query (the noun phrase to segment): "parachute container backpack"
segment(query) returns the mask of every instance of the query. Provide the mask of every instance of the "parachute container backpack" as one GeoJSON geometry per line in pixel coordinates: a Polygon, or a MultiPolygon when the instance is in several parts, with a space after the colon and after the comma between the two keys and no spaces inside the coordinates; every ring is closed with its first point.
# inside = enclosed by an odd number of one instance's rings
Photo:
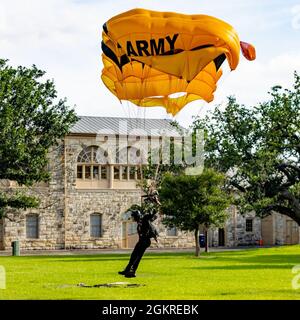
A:
{"type": "Polygon", "coordinates": [[[222,75],[221,65],[226,59],[231,70],[235,70],[239,65],[240,51],[248,61],[254,60],[256,56],[255,49],[251,44],[240,41],[237,33],[231,25],[215,17],[204,15],[190,15],[168,12],[159,12],[142,9],[134,9],[113,17],[103,25],[102,40],[102,59],[104,67],[101,78],[107,88],[120,100],[127,100],[141,107],[150,107],[163,106],[167,112],[174,116],[187,104],[193,101],[202,99],[210,103],[214,98],[214,93],[217,88],[217,83],[222,75]]]}

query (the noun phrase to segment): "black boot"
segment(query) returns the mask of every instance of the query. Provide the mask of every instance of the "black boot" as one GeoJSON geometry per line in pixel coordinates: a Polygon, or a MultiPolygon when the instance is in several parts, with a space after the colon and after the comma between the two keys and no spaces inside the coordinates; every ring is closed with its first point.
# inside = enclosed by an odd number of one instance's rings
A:
{"type": "Polygon", "coordinates": [[[119,271],[118,274],[123,275],[127,274],[129,272],[125,270],[121,271],[119,271]]]}
{"type": "Polygon", "coordinates": [[[127,278],[131,278],[136,277],[135,272],[136,271],[131,271],[133,270],[130,271],[126,273],[125,274],[126,279],[127,278]]]}

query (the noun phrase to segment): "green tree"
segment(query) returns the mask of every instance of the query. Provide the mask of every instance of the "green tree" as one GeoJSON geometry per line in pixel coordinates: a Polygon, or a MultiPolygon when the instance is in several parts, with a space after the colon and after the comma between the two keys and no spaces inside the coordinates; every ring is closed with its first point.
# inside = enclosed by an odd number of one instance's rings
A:
{"type": "Polygon", "coordinates": [[[300,226],[300,97],[300,76],[295,72],[294,77],[294,84],[291,90],[276,86],[271,89],[269,101],[257,105],[251,108],[238,104],[234,97],[229,97],[225,110],[219,107],[202,119],[195,119],[194,128],[203,128],[205,132],[205,142],[206,164],[228,174],[230,178],[230,185],[240,191],[238,202],[241,212],[253,210],[261,217],[268,215],[274,210],[295,220],[300,226]]]}
{"type": "Polygon", "coordinates": [[[204,169],[203,174],[194,176],[181,174],[179,175],[166,174],[163,179],[161,184],[160,191],[161,211],[164,215],[163,223],[170,227],[176,226],[179,230],[194,232],[196,250],[194,255],[199,256],[200,252],[199,241],[198,242],[200,225],[204,225],[207,231],[211,226],[222,227],[228,217],[227,209],[231,202],[231,197],[223,188],[225,180],[225,176],[212,169],[204,169]]]}
{"type": "Polygon", "coordinates": [[[20,66],[15,69],[7,64],[7,60],[0,60],[0,180],[8,180],[17,182],[20,187],[18,191],[14,189],[2,187],[0,189],[0,217],[5,215],[5,209],[8,208],[24,209],[38,206],[39,202],[38,198],[27,193],[25,188],[32,186],[34,183],[49,180],[49,173],[47,169],[49,149],[53,146],[57,145],[59,139],[63,138],[68,132],[70,128],[77,120],[74,110],[66,105],[66,100],[57,99],[57,93],[53,80],[49,80],[41,81],[46,72],[40,70],[35,66],[28,68],[20,66]]]}

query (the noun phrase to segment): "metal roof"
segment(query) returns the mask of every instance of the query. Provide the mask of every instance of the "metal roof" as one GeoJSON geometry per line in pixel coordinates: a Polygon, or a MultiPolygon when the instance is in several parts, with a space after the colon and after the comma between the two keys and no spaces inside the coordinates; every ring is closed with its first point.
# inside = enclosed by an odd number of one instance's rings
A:
{"type": "Polygon", "coordinates": [[[135,118],[104,117],[86,116],[79,116],[79,121],[71,128],[70,133],[73,134],[112,134],[125,135],[154,136],[162,136],[162,135],[175,137],[180,136],[178,129],[172,125],[172,121],[167,119],[157,119],[135,118]]]}

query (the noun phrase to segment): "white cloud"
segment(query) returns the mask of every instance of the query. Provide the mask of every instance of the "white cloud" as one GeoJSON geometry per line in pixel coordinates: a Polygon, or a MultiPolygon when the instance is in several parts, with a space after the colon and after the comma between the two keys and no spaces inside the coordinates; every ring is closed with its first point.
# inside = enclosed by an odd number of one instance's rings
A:
{"type": "Polygon", "coordinates": [[[268,98],[268,92],[273,85],[281,85],[284,87],[290,87],[293,83],[293,72],[296,70],[300,70],[300,53],[287,53],[281,55],[275,56],[268,61],[255,61],[250,63],[244,60],[242,61],[236,71],[232,72],[224,84],[222,89],[219,91],[217,99],[220,99],[219,95],[223,96],[232,93],[236,95],[240,102],[248,104],[255,104],[263,101],[268,98]]]}

